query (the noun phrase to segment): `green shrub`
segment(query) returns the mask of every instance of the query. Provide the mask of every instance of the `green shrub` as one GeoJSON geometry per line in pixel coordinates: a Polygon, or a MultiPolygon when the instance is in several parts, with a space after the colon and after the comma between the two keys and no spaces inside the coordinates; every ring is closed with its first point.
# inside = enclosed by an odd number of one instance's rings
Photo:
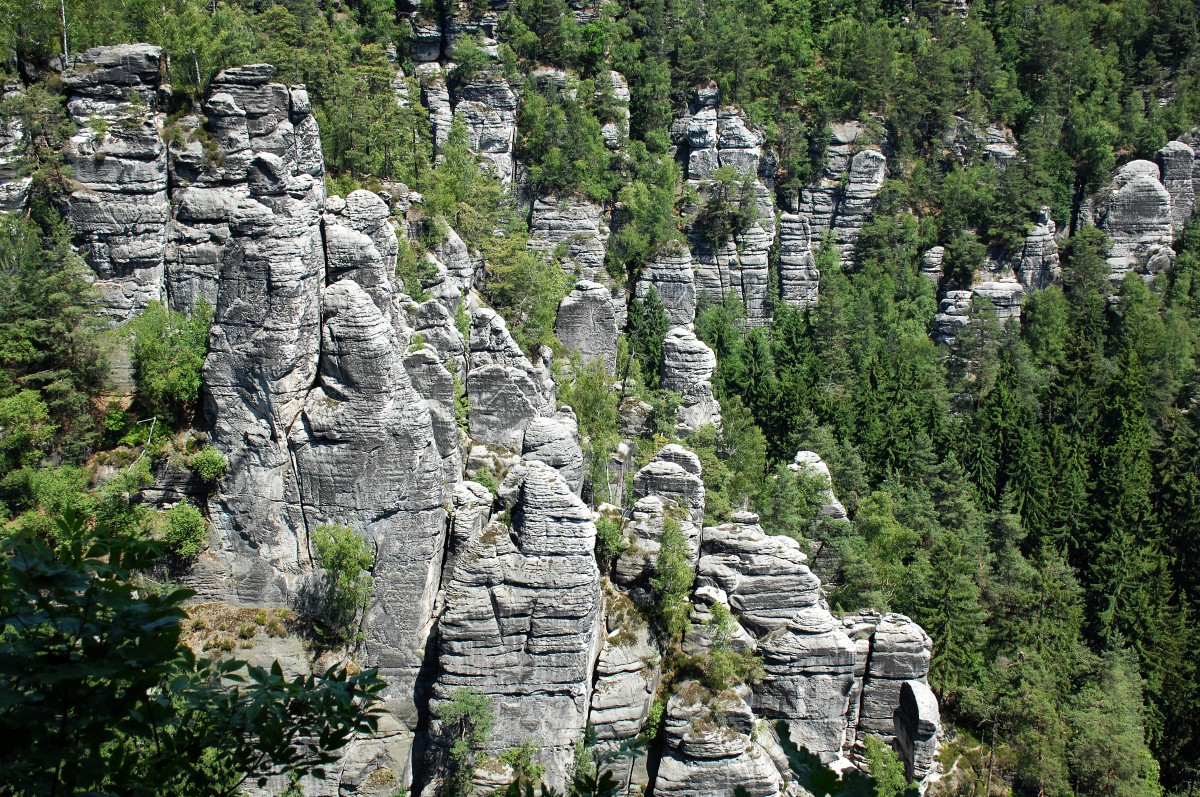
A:
{"type": "Polygon", "coordinates": [[[200,551],[205,541],[207,532],[207,524],[199,509],[189,503],[181,503],[167,511],[167,526],[165,540],[169,550],[176,556],[185,560],[194,558],[200,551]]]}
{"type": "Polygon", "coordinates": [[[352,640],[359,614],[368,606],[373,590],[373,578],[370,571],[374,564],[374,553],[369,542],[344,525],[319,525],[312,536],[317,561],[324,570],[323,589],[317,614],[318,621],[329,638],[334,641],[347,642],[352,640]]]}
{"type": "Polygon", "coordinates": [[[658,606],[659,619],[671,643],[677,646],[687,630],[690,604],[687,598],[692,586],[694,578],[690,552],[679,521],[669,515],[664,521],[664,531],[661,540],[661,546],[651,583],[658,606]]]}
{"type": "Polygon", "coordinates": [[[452,767],[447,779],[448,793],[457,797],[464,797],[471,791],[471,777],[474,771],[477,753],[487,742],[495,717],[490,700],[487,696],[466,687],[460,687],[453,692],[449,701],[438,705],[434,710],[435,715],[442,721],[443,733],[450,745],[452,767]]]}
{"type": "Polygon", "coordinates": [[[601,562],[606,565],[621,555],[629,546],[622,533],[621,527],[616,520],[606,516],[602,516],[596,522],[596,551],[601,562]]]}
{"type": "Polygon", "coordinates": [[[132,353],[138,405],[146,415],[156,415],[183,424],[191,421],[200,392],[203,366],[208,347],[208,337],[213,315],[211,306],[201,298],[191,315],[168,310],[161,302],[151,302],[139,316],[128,323],[132,336],[132,353]]]}
{"type": "Polygon", "coordinates": [[[220,479],[225,473],[227,468],[227,459],[221,452],[214,448],[206,446],[192,456],[189,463],[190,466],[197,476],[207,483],[213,483],[220,479]]]}

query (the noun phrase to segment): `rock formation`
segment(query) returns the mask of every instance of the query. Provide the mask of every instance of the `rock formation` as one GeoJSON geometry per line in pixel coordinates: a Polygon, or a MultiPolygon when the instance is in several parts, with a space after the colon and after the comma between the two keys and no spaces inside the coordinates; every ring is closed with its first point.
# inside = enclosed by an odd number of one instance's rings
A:
{"type": "Polygon", "coordinates": [[[566,272],[586,280],[597,280],[604,275],[605,250],[609,232],[603,207],[588,200],[572,198],[544,197],[534,201],[530,216],[530,228],[529,247],[557,260],[566,272]]]}
{"type": "Polygon", "coordinates": [[[1171,195],[1160,181],[1160,168],[1152,161],[1134,160],[1117,170],[1112,187],[1097,205],[1096,224],[1110,237],[1111,245],[1107,258],[1114,282],[1118,282],[1130,271],[1153,275],[1169,267],[1174,258],[1174,252],[1170,247],[1174,232],[1171,195]]]}
{"type": "MultiPolygon", "coordinates": [[[[629,789],[652,788],[657,794],[794,794],[771,723],[786,722],[794,739],[828,762],[844,763],[863,733],[895,738],[915,778],[931,769],[938,718],[926,682],[930,639],[905,617],[861,614],[844,623],[834,619],[798,541],[767,535],[750,512],[705,529],[705,489],[699,456],[677,444],[665,445],[632,477],[633,509],[599,506],[630,545],[602,575],[595,553],[596,517],[580,498],[586,476],[576,413],[557,404],[550,349],[526,355],[501,317],[474,292],[483,264],[452,229],[424,254],[435,273],[410,297],[396,275],[397,254],[425,220],[422,197],[396,182],[327,199],[319,133],[305,87],[276,84],[266,63],[224,70],[214,77],[200,112],[166,120],[157,47],[132,45],[89,50],[62,74],[77,131],[65,152],[80,182],[66,205],[76,244],[98,278],[105,314],[115,325],[160,299],[183,311],[205,299],[215,311],[204,378],[204,415],[195,434],[227,455],[228,473],[207,499],[212,545],[184,577],[203,599],[261,608],[304,607],[321,577],[310,540],[318,525],[343,524],[372,543],[374,594],[362,620],[361,664],[378,667],[387,684],[380,735],[355,741],[325,780],[304,783],[312,794],[371,793],[371,774],[387,769],[401,780],[437,793],[451,740],[437,713],[464,686],[490,699],[496,719],[473,779],[480,789],[502,785],[512,771],[493,756],[532,739],[551,786],[562,788],[589,723],[629,789]],[[660,691],[665,644],[645,617],[663,534],[677,522],[697,575],[683,651],[704,657],[724,645],[763,655],[763,682],[714,691],[689,680],[660,691]],[[617,747],[648,728],[656,697],[664,698],[662,745],[630,755],[617,747]]],[[[883,177],[883,150],[840,125],[826,176],[776,221],[773,158],[764,136],[706,87],[671,129],[688,177],[704,190],[718,168],[730,167],[744,177],[756,218],[731,241],[715,245],[693,224],[685,244],[663,248],[629,289],[637,297],[656,290],[672,323],[663,345],[662,386],[681,395],[676,432],[722,422],[711,386],[716,356],[692,331],[698,295],[733,292],[746,303],[748,324],[765,324],[771,314],[770,262],[778,254],[780,297],[796,306],[814,303],[819,281],[812,248],[829,239],[847,260],[883,177]]],[[[476,37],[494,58],[499,11],[451,5],[437,21],[409,11],[417,83],[393,70],[397,103],[423,102],[439,150],[456,119],[465,125],[469,145],[503,180],[521,182],[521,165],[513,160],[518,92],[492,68],[447,86],[447,55],[464,35],[476,37]]],[[[555,332],[566,347],[613,370],[627,296],[604,273],[608,210],[601,203],[570,197],[523,196],[530,210],[530,247],[581,278],[559,308],[555,332]]],[[[628,144],[628,85],[610,72],[597,80],[597,100],[618,110],[602,129],[606,147],[618,153],[628,144]]],[[[1028,240],[1019,271],[1032,287],[1053,278],[1054,228],[1048,216],[1028,240]]],[[[22,132],[11,124],[0,131],[0,206],[20,208],[25,185],[12,168],[22,132]]],[[[160,504],[206,495],[194,478],[164,471],[142,498],[160,504]]],[[[630,395],[620,408],[623,432],[648,438],[649,405],[630,395]]],[[[1178,146],[1163,156],[1169,189],[1183,196],[1184,155],[1178,146]]],[[[576,90],[566,71],[538,68],[531,79],[544,90],[576,90]]],[[[638,467],[638,446],[624,439],[613,456],[622,475],[638,467]]],[[[802,451],[793,467],[828,476],[820,458],[802,451]]],[[[830,489],[822,500],[825,518],[846,519],[830,489]]],[[[292,650],[288,667],[306,666],[292,650]]]]}
{"type": "Polygon", "coordinates": [[[645,301],[652,287],[660,300],[672,326],[685,326],[694,322],[696,310],[696,289],[690,253],[685,246],[674,244],[658,254],[655,260],[643,267],[635,288],[636,297],[645,301]]]}
{"type": "Polygon", "coordinates": [[[677,428],[682,435],[708,424],[720,425],[720,407],[713,395],[710,380],[716,368],[716,358],[713,352],[687,327],[677,327],[669,331],[663,343],[662,387],[680,394],[683,400],[678,412],[677,428]]]}
{"type": "MultiPolygon", "coordinates": [[[[447,585],[447,604],[440,621],[439,667],[441,672],[433,688],[433,711],[458,688],[467,687],[491,698],[497,719],[487,749],[494,754],[532,737],[542,745],[536,759],[547,766],[546,782],[560,789],[570,768],[574,744],[582,738],[588,715],[593,668],[602,638],[599,633],[600,583],[593,552],[595,532],[591,514],[553,468],[541,462],[527,462],[510,471],[499,496],[509,515],[511,527],[495,519],[462,555],[447,585]]],[[[433,740],[444,739],[436,719],[431,729],[433,740]]]]}
{"type": "Polygon", "coordinates": [[[579,352],[584,363],[600,360],[611,374],[616,369],[618,328],[616,312],[608,289],[598,283],[580,280],[560,304],[555,324],[555,335],[569,350],[579,352]]]}
{"type": "Polygon", "coordinates": [[[77,57],[74,66],[62,74],[63,85],[71,92],[67,105],[69,119],[79,127],[64,152],[78,186],[69,196],[67,218],[75,233],[74,240],[95,274],[105,316],[122,322],[140,313],[150,301],[165,299],[164,253],[171,210],[167,195],[167,149],[158,131],[157,96],[161,48],[148,45],[123,45],[90,49],[77,57]]]}
{"type": "Polygon", "coordinates": [[[817,268],[811,243],[812,235],[808,218],[797,214],[785,213],[780,216],[779,233],[779,277],[783,301],[791,305],[803,307],[816,304],[819,290],[820,273],[817,268]]]}
{"type": "Polygon", "coordinates": [[[801,190],[796,212],[808,220],[814,249],[828,239],[839,254],[843,265],[852,261],[856,241],[874,207],[874,198],[882,186],[886,173],[886,158],[872,134],[856,121],[830,125],[830,138],[824,171],[819,181],[801,190]]]}

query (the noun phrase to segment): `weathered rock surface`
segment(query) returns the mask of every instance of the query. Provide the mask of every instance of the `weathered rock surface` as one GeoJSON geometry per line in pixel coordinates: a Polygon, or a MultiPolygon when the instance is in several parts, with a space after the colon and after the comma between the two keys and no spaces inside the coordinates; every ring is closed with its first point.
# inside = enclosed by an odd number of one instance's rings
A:
{"type": "Polygon", "coordinates": [[[753,706],[760,715],[787,721],[793,742],[829,763],[843,755],[848,720],[849,699],[854,683],[855,656],[854,645],[838,623],[822,605],[813,605],[796,613],[785,630],[777,631],[760,640],[759,651],[763,658],[765,673],[763,680],[755,689],[753,706]]]}
{"type": "MultiPolygon", "coordinates": [[[[509,472],[499,494],[510,515],[511,529],[494,521],[461,557],[446,589],[446,608],[440,623],[439,676],[433,688],[433,710],[457,688],[468,687],[490,698],[497,718],[485,750],[495,755],[532,737],[543,745],[535,758],[547,766],[546,781],[560,789],[572,762],[573,745],[583,737],[591,695],[593,665],[601,640],[599,629],[600,582],[593,551],[596,532],[590,512],[550,466],[540,462],[525,462],[509,472]]],[[[436,718],[431,731],[434,741],[445,739],[436,718]]]]}
{"type": "Polygon", "coordinates": [[[750,707],[750,689],[744,686],[712,695],[695,681],[682,683],[678,691],[668,702],[664,716],[666,747],[654,786],[655,794],[672,795],[732,795],[739,788],[756,797],[775,797],[781,793],[782,779],[771,758],[752,738],[755,731],[755,717],[750,707]]]}
{"type": "Polygon", "coordinates": [[[786,627],[798,611],[818,604],[821,599],[820,582],[807,566],[807,559],[796,540],[783,536],[768,536],[758,524],[759,516],[748,512],[735,513],[732,523],[703,529],[697,584],[719,588],[727,595],[730,607],[744,626],[760,635],[786,627]]]}
{"type": "Polygon", "coordinates": [[[529,248],[541,253],[543,257],[555,259],[567,273],[593,282],[603,278],[605,251],[609,233],[604,210],[600,205],[585,199],[547,196],[536,199],[533,203],[530,218],[529,248]]]}
{"type": "Polygon", "coordinates": [[[635,287],[635,296],[645,301],[652,287],[662,303],[672,326],[685,326],[694,322],[696,309],[696,290],[690,253],[683,245],[672,245],[643,268],[635,287]]]}
{"type": "Polygon", "coordinates": [[[713,394],[710,380],[716,368],[716,357],[710,348],[696,337],[695,333],[685,327],[676,327],[668,332],[663,342],[663,359],[661,381],[662,387],[679,393],[683,398],[678,414],[677,428],[681,434],[687,434],[707,424],[720,425],[720,406],[713,394]]]}
{"type": "Polygon", "coordinates": [[[68,116],[79,128],[63,152],[79,187],[70,193],[66,217],[74,231],[74,242],[94,272],[103,314],[118,323],[138,315],[149,302],[165,298],[164,254],[170,210],[167,194],[167,154],[157,126],[162,118],[156,114],[155,96],[159,83],[161,48],[145,44],[93,48],[78,56],[75,66],[62,74],[63,85],[72,92],[67,103],[68,116]]]}
{"type": "Polygon", "coordinates": [[[1045,288],[1061,281],[1061,268],[1056,240],[1057,229],[1049,207],[1042,207],[1037,216],[1035,225],[1027,234],[1023,247],[1014,264],[1017,277],[1026,290],[1045,288]]]}
{"type": "Polygon", "coordinates": [[[832,478],[828,467],[819,455],[811,451],[799,451],[794,458],[793,462],[789,464],[789,468],[823,480],[825,484],[822,494],[822,504],[821,513],[823,517],[832,520],[848,520],[848,515],[844,506],[837,498],[832,487],[832,478]]]}
{"type": "Polygon", "coordinates": [[[632,739],[644,729],[661,673],[657,664],[658,652],[647,626],[643,622],[634,628],[618,627],[610,615],[609,623],[610,627],[596,664],[596,682],[592,693],[589,721],[595,729],[596,739],[601,742],[632,739]]]}
{"type": "Polygon", "coordinates": [[[819,290],[820,273],[816,265],[811,243],[812,234],[808,218],[797,214],[785,213],[780,216],[779,229],[779,277],[782,299],[793,306],[803,307],[816,304],[819,290]]]}
{"type": "Polygon", "coordinates": [[[449,134],[454,118],[454,114],[446,82],[445,73],[440,64],[433,62],[418,63],[415,69],[421,90],[421,101],[428,111],[433,137],[435,153],[440,161],[441,148],[449,134]]]}
{"type": "MultiPolygon", "coordinates": [[[[10,212],[23,209],[27,201],[32,178],[21,174],[20,165],[20,156],[24,133],[21,122],[14,117],[0,122],[0,211],[10,212]]],[[[6,100],[18,96],[22,89],[20,84],[4,84],[0,92],[0,100],[6,100]]]]}
{"type": "Polygon", "coordinates": [[[1158,160],[1161,170],[1161,182],[1171,199],[1171,217],[1173,230],[1176,236],[1181,233],[1194,212],[1196,204],[1196,187],[1193,174],[1195,167],[1195,154],[1191,146],[1181,141],[1172,141],[1158,151],[1158,160]]]}
{"type": "Polygon", "coordinates": [[[516,136],[516,116],[518,99],[506,80],[500,75],[485,71],[473,78],[458,90],[452,119],[464,123],[470,148],[492,167],[495,174],[504,182],[511,182],[514,176],[513,148],[516,136]]]}
{"type": "Polygon", "coordinates": [[[174,208],[166,250],[167,292],[175,310],[189,310],[200,297],[215,305],[218,292],[218,281],[231,235],[235,209],[251,191],[248,183],[250,162],[260,154],[280,159],[272,167],[269,188],[266,171],[255,171],[262,184],[253,191],[264,195],[285,194],[318,206],[324,199],[324,169],[319,135],[306,90],[268,83],[273,70],[268,64],[225,70],[214,78],[211,96],[204,105],[206,124],[198,116],[186,116],[175,123],[182,134],[170,148],[170,181],[174,208]]]}
{"type": "Polygon", "coordinates": [[[826,164],[820,181],[801,190],[796,212],[809,221],[813,248],[818,248],[827,238],[838,252],[843,264],[851,263],[857,239],[874,208],[874,198],[880,189],[886,176],[886,158],[871,134],[855,121],[831,125],[826,164]]]}
{"type": "Polygon", "coordinates": [[[881,615],[864,612],[844,618],[845,627],[866,626],[869,645],[857,725],[859,735],[868,732],[890,739],[894,733],[893,716],[900,703],[900,694],[903,683],[910,680],[925,682],[928,673],[932,646],[931,640],[922,628],[904,615],[890,614],[881,615]]]}
{"type": "Polygon", "coordinates": [[[935,342],[948,345],[953,344],[960,329],[968,324],[971,303],[973,295],[970,290],[955,289],[946,291],[940,299],[938,312],[935,317],[931,336],[935,342]]]}
{"type": "Polygon", "coordinates": [[[705,491],[701,476],[702,472],[699,457],[679,444],[668,444],[644,467],[634,477],[635,496],[642,497],[653,495],[670,502],[686,512],[686,518],[696,527],[697,541],[704,515],[705,491]]]}
{"type": "Polygon", "coordinates": [[[422,658],[422,642],[429,632],[445,546],[445,510],[441,458],[428,409],[411,383],[390,324],[365,289],[350,279],[327,287],[322,298],[321,353],[317,387],[309,392],[288,440],[294,462],[306,529],[329,523],[345,523],[372,541],[375,553],[373,601],[365,619],[367,659],[390,678],[391,696],[408,703],[422,658]]]}
{"type": "Polygon", "coordinates": [[[1160,181],[1159,167],[1151,161],[1136,160],[1126,164],[1117,171],[1112,189],[1097,204],[1096,223],[1110,237],[1111,245],[1107,258],[1114,282],[1118,282],[1130,271],[1153,275],[1169,267],[1174,258],[1174,251],[1170,248],[1174,231],[1174,219],[1170,194],[1160,181]]]}
{"type": "Polygon", "coordinates": [[[525,430],[522,446],[522,457],[527,460],[536,460],[554,467],[565,482],[577,496],[582,489],[583,477],[583,454],[580,444],[577,418],[570,407],[564,407],[552,417],[540,417],[533,420],[525,430]]]}
{"type": "MultiPolygon", "coordinates": [[[[770,322],[769,262],[775,235],[775,211],[772,193],[757,179],[752,185],[755,219],[746,229],[739,231],[729,240],[722,243],[715,242],[699,219],[694,219],[688,229],[688,240],[692,253],[696,297],[706,296],[713,302],[718,302],[730,291],[741,300],[746,309],[748,325],[761,326],[770,322]]],[[[712,190],[712,185],[698,183],[702,195],[712,190]]]]}
{"type": "MultiPolygon", "coordinates": [[[[231,213],[230,238],[223,260],[209,354],[204,372],[214,441],[229,457],[229,471],[221,491],[210,510],[225,547],[224,554],[232,571],[232,588],[243,602],[284,603],[293,593],[296,578],[308,567],[307,541],[293,464],[286,439],[316,378],[320,346],[320,297],[324,275],[317,204],[283,195],[257,195],[239,201],[231,213]]],[[[254,170],[278,168],[279,158],[263,153],[253,163],[254,170]]]]}
{"type": "Polygon", "coordinates": [[[936,735],[940,728],[940,711],[935,695],[926,683],[916,680],[904,681],[901,687],[900,701],[893,718],[896,745],[905,764],[906,776],[920,783],[935,770],[937,746],[936,735]]]}
{"type": "Polygon", "coordinates": [[[569,350],[579,352],[584,364],[597,360],[602,362],[610,373],[614,372],[616,367],[618,326],[616,313],[609,290],[601,284],[581,279],[559,305],[555,326],[555,334],[569,350]]]}
{"type": "Polygon", "coordinates": [[[1019,321],[1022,301],[1024,297],[1024,290],[1021,284],[1008,274],[998,279],[988,279],[971,284],[971,295],[985,298],[991,302],[995,311],[997,320],[1002,327],[1009,319],[1015,319],[1019,321]]]}

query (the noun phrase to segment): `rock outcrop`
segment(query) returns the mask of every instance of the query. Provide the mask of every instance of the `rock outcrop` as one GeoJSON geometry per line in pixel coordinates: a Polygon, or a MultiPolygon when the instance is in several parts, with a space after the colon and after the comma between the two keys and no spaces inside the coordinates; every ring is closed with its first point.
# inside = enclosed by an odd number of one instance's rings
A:
{"type": "MultiPolygon", "coordinates": [[[[709,301],[716,303],[729,293],[736,295],[746,308],[747,322],[751,327],[769,324],[771,305],[769,263],[775,236],[775,209],[771,192],[760,181],[754,181],[750,187],[754,194],[745,200],[751,202],[755,208],[754,219],[746,228],[737,231],[726,241],[714,241],[710,231],[699,217],[693,219],[688,230],[688,241],[691,248],[696,297],[707,296],[709,301]]],[[[699,191],[709,201],[715,188],[712,184],[700,182],[699,191]]]]}
{"type": "Polygon", "coordinates": [[[932,641],[922,628],[904,615],[890,614],[882,615],[864,612],[844,618],[843,623],[847,630],[868,641],[857,726],[858,734],[870,733],[889,739],[894,735],[893,716],[900,704],[900,692],[905,681],[926,682],[931,656],[932,641]]]}
{"type": "Polygon", "coordinates": [[[580,280],[560,304],[555,324],[555,335],[569,350],[579,352],[584,364],[597,360],[602,362],[611,374],[616,368],[618,327],[616,312],[609,290],[599,283],[584,280],[580,280]]]}
{"type": "Polygon", "coordinates": [[[1191,146],[1181,141],[1172,141],[1158,151],[1158,160],[1161,170],[1161,182],[1171,199],[1171,217],[1173,230],[1176,236],[1181,233],[1194,212],[1196,205],[1196,186],[1194,177],[1195,161],[1195,154],[1191,146]]]}
{"type": "Polygon", "coordinates": [[[717,587],[728,596],[729,607],[734,611],[742,625],[760,636],[787,626],[797,612],[817,604],[821,601],[820,582],[806,564],[807,558],[796,540],[786,536],[768,536],[758,524],[759,516],[748,512],[737,512],[730,523],[704,529],[698,571],[697,585],[717,587]]]}
{"type": "Polygon", "coordinates": [[[583,453],[580,445],[577,419],[571,408],[565,407],[552,417],[540,417],[533,420],[525,431],[522,446],[522,459],[540,461],[556,469],[563,481],[578,495],[582,489],[583,477],[583,453]]]}
{"type": "Polygon", "coordinates": [[[1014,264],[1017,277],[1025,290],[1042,289],[1061,281],[1061,268],[1056,239],[1057,229],[1049,207],[1042,207],[1037,215],[1034,227],[1028,232],[1023,246],[1014,264]]]}
{"type": "Polygon", "coordinates": [[[594,281],[603,278],[605,253],[609,233],[604,210],[599,204],[580,198],[543,197],[534,200],[530,216],[529,248],[539,252],[546,258],[554,258],[568,274],[594,281]]]}
{"type": "Polygon", "coordinates": [[[828,467],[819,455],[811,451],[799,451],[795,456],[793,462],[788,465],[790,469],[821,479],[825,485],[822,491],[822,499],[821,516],[831,520],[848,520],[848,514],[844,506],[837,498],[832,487],[832,478],[828,467]]]}
{"type": "Polygon", "coordinates": [[[489,71],[477,75],[457,91],[457,102],[453,111],[453,119],[464,124],[471,149],[483,159],[503,182],[512,182],[515,172],[513,150],[516,137],[516,117],[518,98],[504,78],[489,71]]]}
{"type": "Polygon", "coordinates": [[[1152,276],[1169,267],[1175,254],[1171,247],[1174,231],[1174,219],[1171,195],[1159,180],[1160,172],[1158,165],[1147,160],[1134,160],[1117,170],[1112,188],[1097,204],[1096,223],[1109,237],[1111,244],[1107,259],[1113,281],[1118,283],[1130,270],[1152,276]]]}
{"type": "MultiPolygon", "coordinates": [[[[32,183],[32,178],[21,173],[19,166],[24,135],[24,129],[19,119],[11,118],[0,122],[0,212],[9,212],[24,209],[28,200],[29,189],[32,183]]],[[[19,83],[0,86],[0,101],[17,97],[23,91],[19,83]]]]}
{"type": "Polygon", "coordinates": [[[664,716],[666,750],[660,763],[654,786],[655,794],[688,796],[697,794],[731,797],[738,788],[755,797],[779,797],[783,786],[782,779],[771,758],[753,738],[756,734],[756,719],[750,707],[750,689],[744,686],[713,695],[694,680],[681,684],[678,692],[668,701],[664,716]]]}
{"type": "Polygon", "coordinates": [[[68,118],[79,127],[64,151],[78,187],[70,193],[66,217],[74,232],[74,242],[95,274],[103,314],[118,323],[138,315],[149,302],[166,298],[164,253],[171,210],[167,193],[167,149],[158,130],[157,96],[161,48],[142,44],[94,48],[78,55],[72,68],[62,74],[62,83],[71,92],[67,104],[68,118]]]}
{"type": "Polygon", "coordinates": [[[760,715],[786,721],[792,741],[828,764],[843,756],[846,746],[846,733],[849,726],[848,714],[856,661],[854,645],[839,624],[824,607],[818,604],[798,611],[785,628],[760,640],[759,647],[765,672],[762,682],[755,689],[753,706],[760,715]]]}
{"type": "MultiPolygon", "coordinates": [[[[553,469],[542,462],[526,462],[511,470],[499,492],[512,526],[495,521],[464,551],[446,587],[446,607],[440,622],[439,670],[432,697],[433,713],[457,689],[467,687],[492,699],[496,720],[485,751],[496,754],[533,737],[542,745],[535,759],[546,765],[546,782],[560,790],[572,763],[573,745],[583,738],[591,697],[593,666],[602,639],[599,633],[600,581],[594,556],[595,529],[590,512],[553,469]]],[[[435,741],[446,739],[436,718],[430,731],[435,741]]]]}
{"type": "Polygon", "coordinates": [[[818,182],[801,190],[796,212],[809,221],[813,249],[828,240],[839,254],[843,265],[852,262],[856,242],[874,207],[874,198],[880,189],[886,176],[886,158],[874,135],[856,121],[830,125],[830,137],[823,174],[818,182]]]}
{"type": "Polygon", "coordinates": [[[683,245],[673,244],[642,269],[635,287],[635,296],[645,301],[652,287],[663,305],[672,327],[689,325],[694,322],[696,310],[696,289],[690,253],[683,245]]]}
{"type": "Polygon", "coordinates": [[[793,306],[803,307],[816,304],[819,290],[820,273],[817,267],[811,243],[812,235],[808,218],[797,214],[785,213],[780,216],[779,229],[779,277],[782,299],[793,306]]]}
{"type": "Polygon", "coordinates": [[[904,762],[907,777],[921,783],[936,769],[936,735],[940,728],[940,712],[936,698],[931,689],[922,681],[910,680],[904,682],[901,687],[899,706],[894,715],[895,743],[904,762]]]}
{"type": "Polygon", "coordinates": [[[677,430],[684,435],[707,424],[720,425],[720,406],[713,394],[710,380],[716,368],[716,357],[710,348],[696,337],[695,333],[686,327],[676,327],[668,332],[663,342],[663,359],[661,383],[664,388],[677,392],[682,396],[682,403],[678,410],[677,430]]]}

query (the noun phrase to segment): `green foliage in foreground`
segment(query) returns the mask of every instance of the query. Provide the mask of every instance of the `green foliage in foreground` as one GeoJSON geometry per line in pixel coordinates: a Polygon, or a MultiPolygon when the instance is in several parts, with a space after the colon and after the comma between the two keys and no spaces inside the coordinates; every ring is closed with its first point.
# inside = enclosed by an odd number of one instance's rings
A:
{"type": "Polygon", "coordinates": [[[209,484],[216,482],[225,474],[228,464],[226,457],[218,450],[210,446],[206,446],[190,457],[188,464],[200,479],[209,484]]]}
{"type": "Polygon", "coordinates": [[[36,536],[21,534],[4,539],[0,573],[0,736],[6,740],[0,751],[0,792],[18,796],[91,793],[141,795],[183,794],[215,797],[237,793],[243,783],[259,783],[278,773],[318,774],[354,736],[376,730],[375,707],[383,683],[372,669],[352,676],[345,670],[331,670],[320,676],[285,677],[277,664],[270,671],[235,660],[220,662],[197,658],[180,641],[187,590],[161,590],[139,579],[136,572],[151,567],[163,551],[160,545],[109,535],[104,527],[92,531],[76,516],[56,521],[59,544],[52,548],[36,536]]]}

